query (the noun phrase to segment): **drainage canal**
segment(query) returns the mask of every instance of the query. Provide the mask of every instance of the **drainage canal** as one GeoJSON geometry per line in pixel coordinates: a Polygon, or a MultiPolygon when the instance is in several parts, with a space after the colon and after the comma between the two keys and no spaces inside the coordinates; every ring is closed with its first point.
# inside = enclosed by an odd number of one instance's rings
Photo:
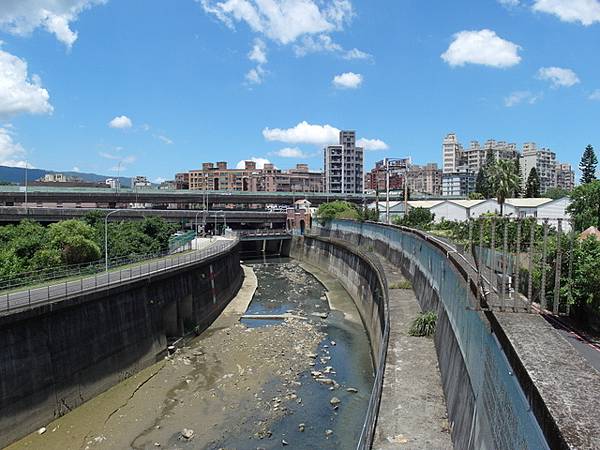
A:
{"type": "Polygon", "coordinates": [[[157,448],[180,449],[272,449],[285,447],[292,449],[354,449],[361,431],[373,381],[373,368],[368,338],[352,300],[337,281],[327,274],[309,266],[310,274],[295,260],[279,258],[259,261],[246,260],[246,282],[238,297],[247,294],[247,299],[236,298],[209,329],[164,360],[132,376],[68,414],[47,425],[43,434],[35,433],[12,445],[12,449],[36,448],[53,449],[144,449],[157,448]],[[245,312],[245,319],[239,320],[247,306],[248,287],[257,279],[256,293],[245,312]]]}

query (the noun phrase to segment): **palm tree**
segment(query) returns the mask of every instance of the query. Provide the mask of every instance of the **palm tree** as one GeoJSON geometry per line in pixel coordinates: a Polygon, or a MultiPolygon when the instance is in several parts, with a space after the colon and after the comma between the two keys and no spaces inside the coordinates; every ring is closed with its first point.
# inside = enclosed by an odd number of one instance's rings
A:
{"type": "Polygon", "coordinates": [[[493,193],[495,193],[497,201],[500,205],[500,215],[503,216],[503,207],[506,199],[513,197],[520,187],[520,179],[516,172],[514,162],[510,160],[499,160],[491,167],[489,175],[493,193]]]}

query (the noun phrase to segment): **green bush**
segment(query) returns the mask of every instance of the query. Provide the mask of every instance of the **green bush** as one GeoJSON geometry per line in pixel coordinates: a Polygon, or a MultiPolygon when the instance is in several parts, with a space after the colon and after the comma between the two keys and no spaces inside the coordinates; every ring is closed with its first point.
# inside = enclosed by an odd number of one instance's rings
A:
{"type": "Polygon", "coordinates": [[[397,283],[392,283],[389,287],[389,289],[412,289],[412,284],[410,281],[406,280],[403,280],[397,283]]]}
{"type": "Polygon", "coordinates": [[[437,317],[436,313],[429,311],[430,312],[420,313],[419,315],[412,323],[409,330],[409,335],[418,337],[429,336],[433,335],[435,333],[437,317]]]}

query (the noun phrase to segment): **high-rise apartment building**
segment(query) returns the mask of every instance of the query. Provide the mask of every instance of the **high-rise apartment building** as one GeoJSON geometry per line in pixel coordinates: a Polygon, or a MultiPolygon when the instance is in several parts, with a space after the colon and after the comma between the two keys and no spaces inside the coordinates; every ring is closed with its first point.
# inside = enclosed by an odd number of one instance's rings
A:
{"type": "Polygon", "coordinates": [[[575,174],[570,164],[566,163],[558,163],[556,166],[557,183],[557,187],[568,191],[572,191],[575,186],[575,174]]]}
{"type": "Polygon", "coordinates": [[[523,189],[525,189],[528,176],[529,176],[531,169],[535,167],[540,181],[540,194],[544,194],[548,190],[557,186],[557,171],[556,154],[551,150],[544,148],[538,148],[535,143],[525,143],[522,150],[521,165],[523,189]]]}
{"type": "Polygon", "coordinates": [[[364,152],[362,147],[356,147],[356,136],[355,131],[341,131],[339,137],[339,144],[327,146],[324,151],[325,186],[326,192],[337,193],[346,193],[363,194],[363,179],[364,163],[363,156],[364,152]]]}

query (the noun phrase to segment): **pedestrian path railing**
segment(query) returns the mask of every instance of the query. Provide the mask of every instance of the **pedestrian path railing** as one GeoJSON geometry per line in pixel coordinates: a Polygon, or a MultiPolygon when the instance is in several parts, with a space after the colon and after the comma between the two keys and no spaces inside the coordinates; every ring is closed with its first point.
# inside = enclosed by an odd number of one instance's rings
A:
{"type": "Polygon", "coordinates": [[[216,255],[227,252],[237,245],[239,240],[236,235],[233,239],[223,239],[217,240],[207,247],[200,250],[166,256],[149,260],[145,262],[131,264],[103,272],[97,271],[93,274],[85,273],[60,280],[50,281],[43,285],[8,291],[0,294],[0,314],[2,315],[45,303],[58,301],[74,295],[88,293],[129,282],[196,263],[216,255]]]}

